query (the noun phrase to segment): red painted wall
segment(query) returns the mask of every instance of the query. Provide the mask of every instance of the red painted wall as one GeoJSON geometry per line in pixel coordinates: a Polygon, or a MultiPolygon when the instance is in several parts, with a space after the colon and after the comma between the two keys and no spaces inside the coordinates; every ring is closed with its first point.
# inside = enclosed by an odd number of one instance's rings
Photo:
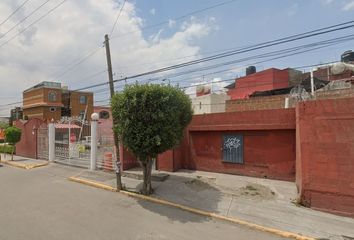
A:
{"type": "Polygon", "coordinates": [[[253,111],[237,113],[222,113],[199,115],[194,115],[192,121],[185,132],[185,136],[178,147],[159,155],[158,166],[159,170],[174,171],[182,168],[198,170],[227,173],[294,181],[295,173],[295,113],[294,109],[278,109],[276,110],[253,111]],[[242,133],[244,136],[244,164],[223,163],[222,158],[222,136],[226,133],[242,133]]]}
{"type": "Polygon", "coordinates": [[[302,102],[296,107],[297,117],[297,184],[302,202],[306,205],[314,208],[350,216],[354,217],[354,129],[354,98],[346,98],[342,99],[337,99],[302,102]]]}
{"type": "Polygon", "coordinates": [[[267,178],[294,181],[295,177],[295,130],[272,130],[254,131],[251,130],[247,131],[218,131],[196,132],[191,132],[190,139],[191,143],[190,147],[191,155],[189,160],[184,167],[190,169],[194,169],[206,171],[218,172],[267,178]],[[244,164],[227,163],[223,162],[223,155],[222,151],[223,141],[223,135],[233,133],[242,134],[244,142],[243,154],[244,164]]]}
{"type": "Polygon", "coordinates": [[[267,130],[290,129],[295,129],[295,109],[272,109],[270,110],[259,110],[255,111],[235,112],[230,112],[209,114],[199,115],[194,115],[192,121],[188,127],[188,131],[205,131],[210,130],[214,131],[219,130],[219,131],[236,130],[267,130]]]}
{"type": "Polygon", "coordinates": [[[281,70],[273,68],[262,71],[246,76],[238,78],[235,81],[236,84],[234,89],[229,89],[227,93],[232,99],[243,99],[248,98],[250,94],[254,93],[256,91],[263,91],[275,89],[289,87],[289,74],[288,69],[281,70]]]}
{"type": "Polygon", "coordinates": [[[174,151],[176,150],[169,150],[163,153],[158,155],[157,162],[157,167],[159,170],[172,172],[176,170],[174,167],[174,151]]]}
{"type": "Polygon", "coordinates": [[[42,124],[46,124],[41,120],[37,119],[34,118],[27,121],[22,120],[18,120],[13,123],[13,125],[21,129],[22,133],[21,134],[21,138],[20,142],[16,144],[16,155],[31,158],[37,158],[37,131],[38,127],[42,124]]]}
{"type": "Polygon", "coordinates": [[[121,145],[120,148],[120,152],[121,166],[123,171],[131,168],[138,167],[139,165],[139,164],[135,157],[126,149],[121,145]]]}

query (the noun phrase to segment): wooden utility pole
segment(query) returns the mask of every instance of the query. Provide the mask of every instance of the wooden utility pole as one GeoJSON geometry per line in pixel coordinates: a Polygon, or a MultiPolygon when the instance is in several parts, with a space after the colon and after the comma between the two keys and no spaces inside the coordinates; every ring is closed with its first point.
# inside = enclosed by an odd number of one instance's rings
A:
{"type": "MultiPolygon", "coordinates": [[[[110,94],[111,100],[114,95],[114,87],[113,76],[111,58],[110,52],[109,39],[108,34],[106,34],[105,37],[105,45],[107,62],[108,72],[110,90],[110,94]]],[[[114,142],[116,150],[116,161],[117,159],[116,166],[117,190],[122,190],[121,173],[120,151],[119,148],[119,141],[118,136],[114,130],[113,132],[114,142]]],[[[115,119],[113,117],[113,125],[115,126],[117,123],[115,119]]]]}

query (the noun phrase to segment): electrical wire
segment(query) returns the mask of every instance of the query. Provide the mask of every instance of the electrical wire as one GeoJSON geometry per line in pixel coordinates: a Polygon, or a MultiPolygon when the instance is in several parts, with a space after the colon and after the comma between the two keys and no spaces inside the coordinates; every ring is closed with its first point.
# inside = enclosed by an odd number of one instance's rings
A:
{"type": "Polygon", "coordinates": [[[210,6],[202,9],[196,10],[194,11],[181,16],[163,21],[155,24],[144,27],[137,31],[133,31],[126,33],[122,35],[112,36],[111,39],[114,39],[124,37],[137,32],[144,31],[148,29],[154,28],[162,25],[169,24],[171,20],[176,22],[199,13],[203,12],[219,7],[229,4],[238,0],[231,0],[229,1],[221,2],[221,3],[210,6]]]}
{"type": "Polygon", "coordinates": [[[73,69],[82,64],[86,61],[92,57],[103,48],[103,46],[98,48],[97,48],[93,51],[92,51],[83,57],[75,61],[70,65],[68,65],[68,66],[65,71],[64,71],[59,74],[57,74],[55,78],[59,78],[65,75],[73,70],[73,69]]]}
{"type": "Polygon", "coordinates": [[[0,43],[0,48],[12,41],[14,39],[21,34],[34,25],[40,21],[51,13],[67,1],[68,0],[64,0],[58,4],[54,7],[52,8],[47,12],[39,18],[26,27],[21,30],[16,34],[3,43],[1,45],[0,43]]]}
{"type": "Polygon", "coordinates": [[[119,18],[121,14],[123,9],[126,2],[126,0],[124,0],[122,5],[117,16],[111,31],[110,36],[112,35],[114,31],[119,18]]]}
{"type": "Polygon", "coordinates": [[[5,23],[15,14],[30,0],[25,0],[22,4],[15,9],[7,18],[0,23],[0,27],[5,23]]]}
{"type": "MultiPolygon", "coordinates": [[[[189,65],[183,64],[181,67],[182,64],[177,64],[179,65],[175,65],[168,67],[162,68],[146,72],[134,75],[127,77],[114,80],[114,82],[118,82],[127,80],[128,79],[132,79],[144,76],[158,73],[168,71],[179,68],[189,66],[189,65]]],[[[345,38],[352,37],[354,36],[354,35],[348,35],[343,37],[330,39],[325,41],[322,41],[319,43],[324,44],[330,44],[336,41],[349,40],[345,38]]],[[[109,83],[107,82],[103,82],[105,83],[101,83],[82,88],[76,90],[83,90],[97,87],[106,85],[109,83]]],[[[225,64],[230,64],[235,63],[241,61],[239,60],[234,60],[229,62],[225,64]]],[[[242,53],[248,52],[250,51],[254,51],[253,47],[249,50],[243,50],[242,53]]],[[[218,67],[226,65],[224,64],[226,63],[222,63],[215,66],[215,65],[212,67],[218,67]]],[[[209,60],[205,60],[202,62],[212,61],[208,59],[209,60]]],[[[197,63],[193,63],[192,62],[191,66],[197,63]]],[[[256,48],[261,49],[261,46],[256,48]]],[[[201,69],[205,71],[206,68],[201,69]]],[[[353,38],[349,38],[350,41],[353,38]]],[[[300,47],[304,47],[306,45],[304,45],[300,47]]],[[[269,46],[265,46],[264,48],[268,47],[269,46]]],[[[294,55],[293,53],[289,56],[294,55]]],[[[311,44],[315,44],[317,43],[313,43],[311,44]]],[[[245,59],[242,60],[245,61],[245,59]]]]}
{"type": "Polygon", "coordinates": [[[7,34],[13,30],[27,19],[38,11],[49,2],[52,0],[46,0],[45,2],[40,5],[33,11],[28,15],[22,19],[16,24],[0,36],[0,40],[1,39],[7,35],[7,34]]]}

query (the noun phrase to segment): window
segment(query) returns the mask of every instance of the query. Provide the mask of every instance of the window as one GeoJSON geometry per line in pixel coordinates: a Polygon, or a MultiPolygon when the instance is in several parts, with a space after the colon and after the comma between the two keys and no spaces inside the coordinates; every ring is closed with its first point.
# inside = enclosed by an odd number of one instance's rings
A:
{"type": "Polygon", "coordinates": [[[81,104],[87,104],[87,96],[83,95],[82,94],[79,98],[80,105],[81,104]]]}
{"type": "Polygon", "coordinates": [[[56,100],[56,93],[54,92],[49,92],[48,95],[48,101],[53,102],[57,101],[56,100]]]}
{"type": "Polygon", "coordinates": [[[242,164],[244,163],[243,156],[243,135],[239,134],[235,134],[231,135],[224,135],[223,138],[223,161],[225,162],[242,164]]]}
{"type": "Polygon", "coordinates": [[[55,112],[56,111],[56,107],[50,107],[50,112],[55,112]]]}
{"type": "Polygon", "coordinates": [[[102,119],[109,119],[110,115],[108,111],[101,111],[99,114],[99,118],[102,119]]]}

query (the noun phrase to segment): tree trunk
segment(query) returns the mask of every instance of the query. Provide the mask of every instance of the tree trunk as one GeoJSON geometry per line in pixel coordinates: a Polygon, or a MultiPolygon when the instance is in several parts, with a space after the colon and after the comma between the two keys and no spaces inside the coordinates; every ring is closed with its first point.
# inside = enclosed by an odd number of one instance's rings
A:
{"type": "Polygon", "coordinates": [[[152,159],[150,158],[149,157],[146,161],[142,162],[143,174],[143,183],[142,194],[147,195],[153,194],[152,193],[153,191],[151,181],[152,163],[152,159]]]}
{"type": "Polygon", "coordinates": [[[114,141],[116,153],[116,168],[117,166],[116,173],[116,186],[118,191],[122,190],[123,186],[122,188],[121,171],[120,153],[119,144],[119,140],[118,136],[114,130],[113,133],[114,141]]]}
{"type": "Polygon", "coordinates": [[[15,146],[13,146],[12,149],[11,157],[11,161],[13,161],[13,156],[15,148],[15,146]]]}

